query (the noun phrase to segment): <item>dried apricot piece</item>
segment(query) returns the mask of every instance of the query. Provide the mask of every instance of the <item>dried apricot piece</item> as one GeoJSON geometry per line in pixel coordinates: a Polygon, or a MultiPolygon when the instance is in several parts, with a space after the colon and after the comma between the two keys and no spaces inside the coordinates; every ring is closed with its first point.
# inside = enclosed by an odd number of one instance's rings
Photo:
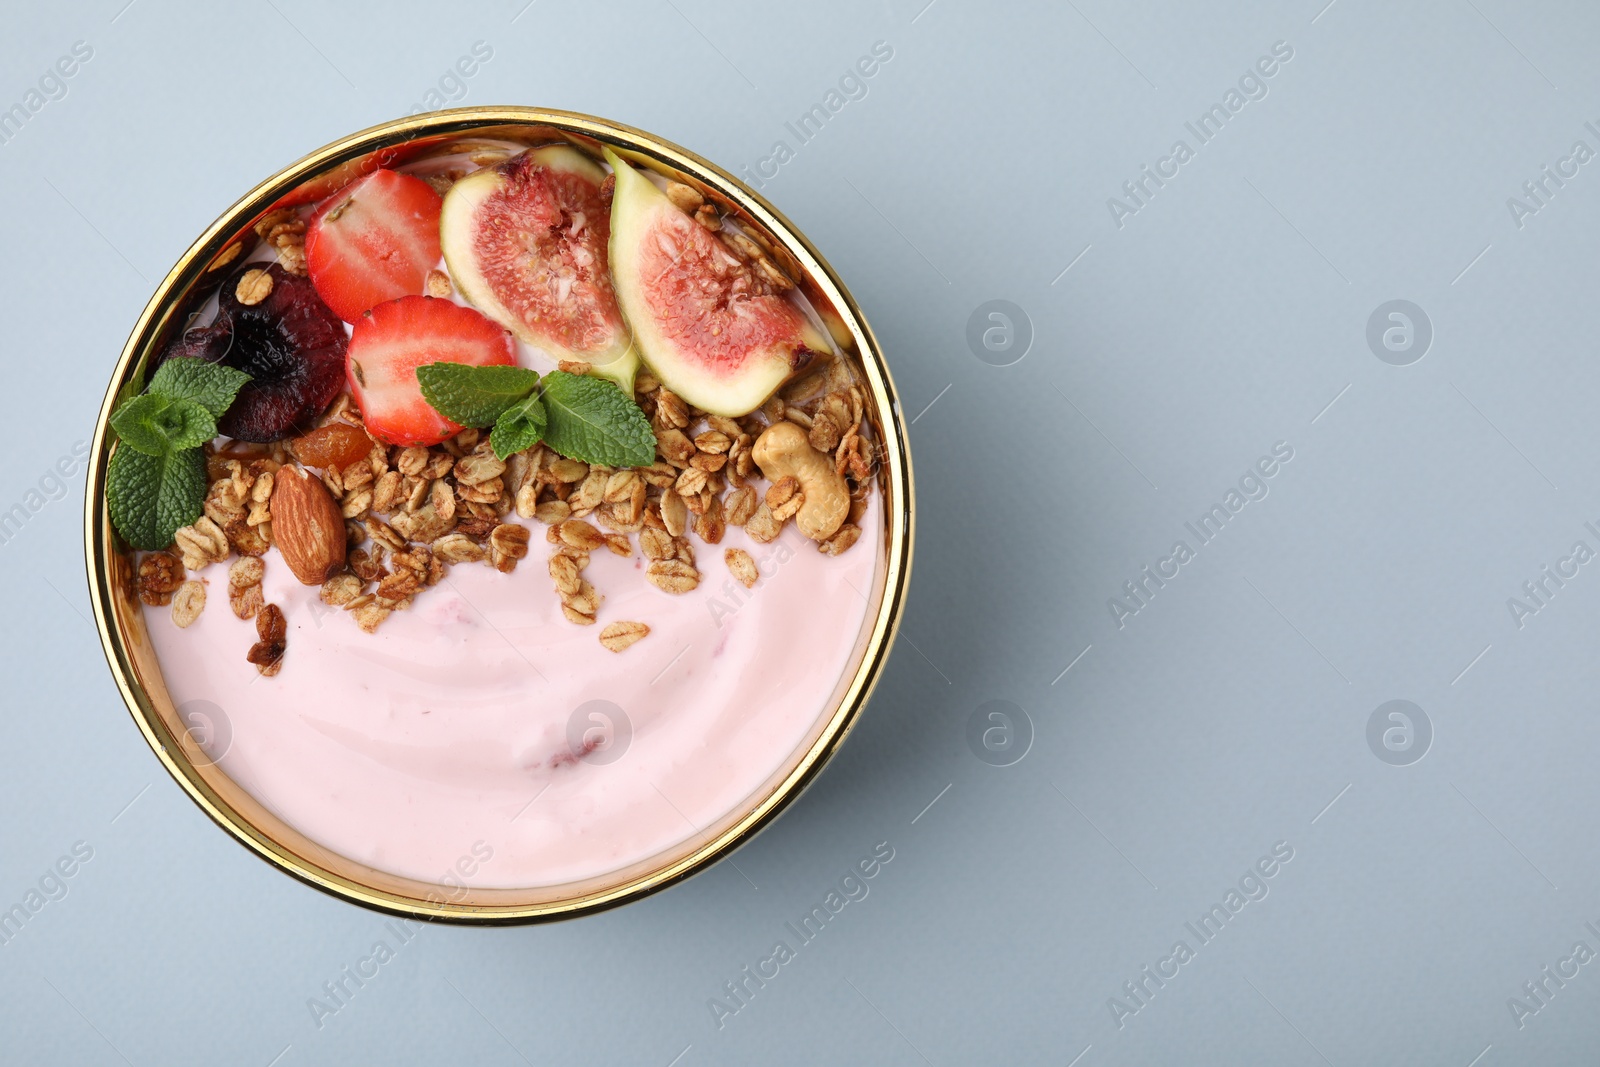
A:
{"type": "Polygon", "coordinates": [[[367,457],[373,448],[372,441],[362,429],[346,423],[333,422],[294,439],[290,444],[294,454],[305,466],[325,469],[331,466],[342,469],[367,457]]]}

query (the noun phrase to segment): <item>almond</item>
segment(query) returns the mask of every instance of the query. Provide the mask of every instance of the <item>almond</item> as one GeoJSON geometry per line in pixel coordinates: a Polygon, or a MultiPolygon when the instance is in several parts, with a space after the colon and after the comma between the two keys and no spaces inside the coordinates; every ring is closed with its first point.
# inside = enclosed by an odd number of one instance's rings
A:
{"type": "Polygon", "coordinates": [[[289,568],[302,584],[320,586],[344,567],[346,560],[346,535],[344,519],[338,505],[319,479],[309,476],[302,468],[284,467],[277,474],[270,505],[273,518],[273,539],[289,568]]]}

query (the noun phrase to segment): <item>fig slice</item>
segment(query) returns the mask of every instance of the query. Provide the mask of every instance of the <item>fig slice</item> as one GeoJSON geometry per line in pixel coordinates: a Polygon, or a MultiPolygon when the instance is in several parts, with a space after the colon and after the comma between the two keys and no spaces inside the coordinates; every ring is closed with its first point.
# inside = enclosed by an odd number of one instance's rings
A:
{"type": "Polygon", "coordinates": [[[758,408],[777,387],[831,347],[800,309],[734,253],[715,235],[675,205],[646,177],[607,149],[616,178],[611,220],[610,257],[618,299],[643,361],[668,388],[693,405],[713,414],[737,418],[758,408]]]}
{"type": "Polygon", "coordinates": [[[528,150],[496,166],[483,168],[454,183],[445,198],[440,221],[441,246],[450,274],[462,296],[495,322],[559,360],[584,362],[631,394],[638,360],[616,300],[608,267],[609,205],[601,187],[607,175],[599,165],[570,146],[555,144],[528,150]]]}

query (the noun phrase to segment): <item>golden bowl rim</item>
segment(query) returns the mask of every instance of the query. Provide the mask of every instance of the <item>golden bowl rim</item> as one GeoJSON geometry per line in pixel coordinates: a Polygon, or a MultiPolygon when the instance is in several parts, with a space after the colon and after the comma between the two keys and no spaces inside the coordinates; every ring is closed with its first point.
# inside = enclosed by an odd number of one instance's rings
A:
{"type": "Polygon", "coordinates": [[[580,113],[521,106],[473,106],[408,116],[352,133],[315,150],[256,184],[200,234],[156,287],[122,349],[98,415],[88,463],[85,508],[85,563],[96,627],[117,688],[141,732],[170,775],[213,822],[274,867],[328,894],[373,910],[410,919],[477,925],[527,924],[573,918],[630,903],[670,887],[729,854],[771,823],[816,777],[850,732],[883,670],[899,627],[908,588],[914,538],[913,483],[905,420],[881,349],[859,306],[826,260],[785,216],[737,177],[678,145],[624,124],[580,113]],[[777,237],[834,305],[854,341],[881,427],[886,551],[881,595],[863,656],[839,702],[815,741],[780,783],[718,834],[677,860],[608,888],[540,904],[483,906],[416,898],[365,885],[326,869],[282,846],[213,794],[179,744],[167,745],[164,725],[136,674],[116,616],[118,605],[108,564],[119,549],[108,519],[104,488],[109,451],[109,419],[119,395],[147,350],[155,347],[168,311],[241,229],[294,189],[341,166],[423,137],[465,136],[489,127],[547,127],[604,143],[695,177],[736,205],[777,237]]]}

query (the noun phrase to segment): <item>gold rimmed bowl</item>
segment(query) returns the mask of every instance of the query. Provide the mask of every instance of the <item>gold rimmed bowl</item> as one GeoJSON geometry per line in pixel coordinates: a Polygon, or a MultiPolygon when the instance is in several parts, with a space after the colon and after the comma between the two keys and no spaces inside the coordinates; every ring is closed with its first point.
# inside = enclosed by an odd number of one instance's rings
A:
{"type": "Polygon", "coordinates": [[[412,918],[482,924],[529,923],[572,917],[625,903],[674,884],[725,856],[768,824],[813,780],[852,727],[885,663],[903,607],[913,549],[912,472],[898,400],[877,342],[855,302],[821,255],[775,208],[733,176],[682,148],[630,127],[579,114],[530,108],[476,107],[424,114],[375,126],[320,148],[256,185],[204,231],[167,273],[137,321],[112,373],[92,441],[85,516],[85,544],[92,605],[109,666],[135,722],[169,773],[212,820],[277,868],[317,888],[360,905],[412,918]],[[319,200],[378,166],[398,167],[435,156],[565,140],[598,156],[603,145],[638,166],[691,185],[764,241],[816,309],[841,350],[856,362],[868,395],[868,418],[878,447],[877,485],[884,517],[879,543],[858,546],[878,554],[868,609],[848,664],[806,737],[752,793],[699,835],[635,864],[581,881],[526,888],[462,888],[402,877],[350,859],[315,842],[269,810],[223,771],[169,694],[134,588],[134,555],[112,530],[105,501],[106,468],[114,445],[108,418],[157,352],[187,326],[187,311],[228,272],[257,221],[274,209],[319,200]]]}

